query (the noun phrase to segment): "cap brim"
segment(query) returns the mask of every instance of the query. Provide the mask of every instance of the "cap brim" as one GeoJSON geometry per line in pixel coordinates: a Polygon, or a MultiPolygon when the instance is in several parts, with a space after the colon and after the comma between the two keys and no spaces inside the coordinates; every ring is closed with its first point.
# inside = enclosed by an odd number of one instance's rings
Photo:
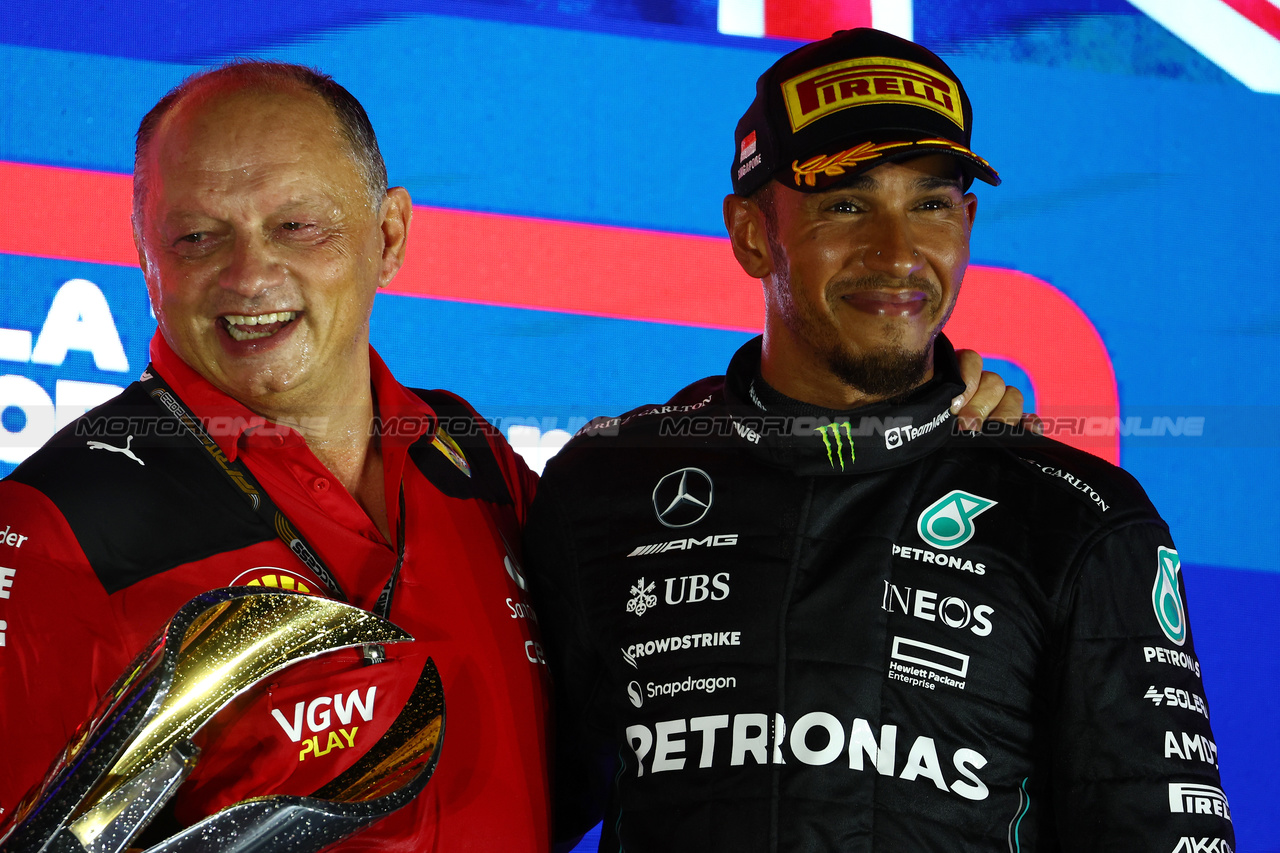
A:
{"type": "Polygon", "coordinates": [[[958,159],[967,175],[997,187],[1001,182],[1000,176],[988,162],[966,147],[950,140],[938,138],[907,140],[889,138],[881,141],[865,140],[838,150],[815,154],[802,161],[797,160],[780,168],[774,178],[789,188],[808,193],[822,192],[836,187],[884,163],[913,159],[935,153],[951,155],[958,159]]]}

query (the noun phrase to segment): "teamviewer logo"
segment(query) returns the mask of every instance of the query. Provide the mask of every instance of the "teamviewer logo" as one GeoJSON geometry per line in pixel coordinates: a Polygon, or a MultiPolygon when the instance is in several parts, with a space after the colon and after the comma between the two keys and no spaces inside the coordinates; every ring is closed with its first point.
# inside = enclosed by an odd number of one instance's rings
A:
{"type": "Polygon", "coordinates": [[[903,444],[903,439],[900,427],[895,427],[885,431],[885,445],[887,449],[895,449],[903,444]]]}

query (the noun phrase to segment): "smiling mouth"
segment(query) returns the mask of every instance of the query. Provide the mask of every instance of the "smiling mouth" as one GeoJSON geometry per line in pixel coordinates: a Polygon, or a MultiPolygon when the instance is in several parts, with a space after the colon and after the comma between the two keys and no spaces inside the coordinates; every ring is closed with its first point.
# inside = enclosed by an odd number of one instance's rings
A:
{"type": "Polygon", "coordinates": [[[246,341],[267,338],[277,333],[296,318],[300,312],[286,311],[257,315],[225,315],[219,318],[231,338],[236,341],[246,341]]]}
{"type": "Polygon", "coordinates": [[[906,290],[860,290],[844,295],[842,299],[856,309],[860,311],[882,317],[901,317],[914,316],[923,312],[929,301],[928,295],[921,291],[912,289],[906,290]]]}

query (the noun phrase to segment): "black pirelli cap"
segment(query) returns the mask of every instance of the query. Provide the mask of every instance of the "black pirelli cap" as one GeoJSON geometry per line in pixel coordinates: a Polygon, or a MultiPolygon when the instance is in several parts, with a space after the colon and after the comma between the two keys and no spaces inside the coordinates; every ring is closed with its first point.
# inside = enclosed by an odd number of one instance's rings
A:
{"type": "Polygon", "coordinates": [[[758,79],[756,97],[737,125],[732,177],[735,195],[748,196],[773,179],[802,192],[821,192],[887,161],[908,159],[934,153],[955,155],[969,176],[997,186],[1001,179],[988,162],[970,150],[973,108],[958,78],[942,60],[924,47],[876,29],[841,30],[825,40],[808,44],[782,57],[758,79]]]}

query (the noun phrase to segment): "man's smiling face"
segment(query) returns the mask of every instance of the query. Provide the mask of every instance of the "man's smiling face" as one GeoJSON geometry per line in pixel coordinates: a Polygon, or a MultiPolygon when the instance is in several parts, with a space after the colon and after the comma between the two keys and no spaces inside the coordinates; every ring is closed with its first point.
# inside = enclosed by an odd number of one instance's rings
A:
{"type": "Polygon", "coordinates": [[[905,392],[931,376],[933,342],[954,306],[969,258],[969,235],[976,211],[976,197],[963,191],[961,172],[952,156],[932,155],[900,163],[885,163],[854,179],[850,184],[821,193],[801,193],[775,182],[770,186],[761,216],[769,240],[764,274],[766,305],[766,352],[774,365],[834,392],[817,395],[828,400],[839,398],[839,386],[854,389],[866,398],[882,398],[905,392]]]}
{"type": "Polygon", "coordinates": [[[176,353],[190,366],[224,392],[257,410],[276,408],[279,401],[318,398],[348,382],[367,382],[368,320],[376,288],[395,271],[385,264],[381,198],[376,201],[329,106],[317,95],[296,87],[278,91],[216,90],[193,93],[163,118],[146,154],[146,189],[136,227],[143,269],[162,335],[176,353]]]}

